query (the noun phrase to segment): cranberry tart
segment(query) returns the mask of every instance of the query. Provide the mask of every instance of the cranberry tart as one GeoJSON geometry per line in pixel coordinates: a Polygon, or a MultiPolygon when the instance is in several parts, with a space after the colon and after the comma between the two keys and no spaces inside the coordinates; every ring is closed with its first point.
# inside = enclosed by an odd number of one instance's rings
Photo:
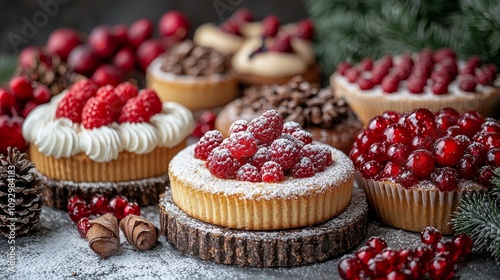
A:
{"type": "Polygon", "coordinates": [[[131,83],[124,83],[114,87],[109,85],[98,88],[94,83],[88,80],[82,80],[72,85],[68,90],[53,98],[49,103],[38,106],[27,117],[22,128],[24,138],[30,143],[29,156],[46,181],[50,182],[45,190],[45,200],[48,205],[64,209],[68,197],[76,193],[88,199],[94,193],[101,193],[109,195],[124,194],[142,204],[153,204],[168,181],[167,170],[169,161],[175,154],[186,146],[186,139],[192,131],[194,123],[192,113],[182,105],[172,102],[161,102],[155,92],[149,89],[139,90],[131,83]]]}
{"type": "Polygon", "coordinates": [[[212,108],[224,105],[238,96],[238,84],[234,74],[231,69],[229,56],[214,49],[207,47],[199,46],[188,40],[174,46],[166,53],[153,60],[147,70],[146,77],[146,81],[148,86],[156,91],[162,100],[180,103],[190,109],[195,110],[212,108]]]}
{"type": "Polygon", "coordinates": [[[169,166],[169,173],[173,200],[180,209],[189,215],[204,222],[225,227],[250,230],[272,230],[302,227],[317,224],[328,220],[344,211],[349,204],[351,198],[354,175],[354,168],[350,159],[342,152],[324,144],[312,142],[312,137],[298,126],[288,129],[277,111],[269,110],[247,124],[237,123],[232,128],[230,137],[225,139],[219,131],[215,130],[207,132],[196,145],[189,146],[174,157],[169,166]],[[299,131],[303,133],[293,133],[299,131]]]}
{"type": "Polygon", "coordinates": [[[356,180],[366,193],[370,204],[381,221],[393,227],[417,232],[428,226],[436,227],[445,234],[454,233],[450,223],[450,214],[457,210],[461,197],[472,192],[487,191],[492,185],[491,181],[494,168],[500,167],[500,126],[492,119],[484,119],[479,113],[472,111],[460,115],[455,109],[445,108],[433,113],[427,109],[417,109],[412,112],[400,114],[390,111],[372,119],[365,130],[358,135],[350,154],[356,168],[356,180]]]}
{"type": "Polygon", "coordinates": [[[483,64],[477,56],[471,56],[465,61],[458,61],[453,51],[449,49],[441,49],[434,52],[427,50],[412,54],[404,54],[395,57],[387,56],[375,61],[370,58],[366,58],[356,65],[345,63],[339,65],[336,72],[330,77],[330,83],[339,95],[344,97],[354,111],[365,125],[374,116],[381,115],[384,111],[391,110],[401,113],[411,111],[417,108],[427,108],[433,111],[446,107],[451,107],[462,113],[469,111],[477,111],[485,116],[492,116],[500,100],[500,81],[497,77],[496,67],[492,64],[483,64]]]}
{"type": "Polygon", "coordinates": [[[298,75],[283,85],[276,85],[252,86],[244,90],[244,96],[233,101],[224,107],[216,119],[215,126],[225,137],[229,136],[232,123],[238,121],[237,123],[246,123],[259,116],[263,111],[275,108],[287,123],[286,126],[300,125],[310,133],[315,141],[321,142],[348,153],[356,136],[362,128],[361,123],[343,99],[335,95],[331,88],[322,89],[316,84],[311,84],[298,75]]]}

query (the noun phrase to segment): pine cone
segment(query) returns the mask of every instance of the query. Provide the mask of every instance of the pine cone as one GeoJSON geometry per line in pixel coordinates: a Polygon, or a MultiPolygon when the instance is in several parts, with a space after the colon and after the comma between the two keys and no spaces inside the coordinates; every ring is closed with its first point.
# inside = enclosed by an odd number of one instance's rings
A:
{"type": "Polygon", "coordinates": [[[16,237],[25,235],[37,225],[39,221],[43,202],[42,190],[43,186],[38,174],[35,170],[34,164],[25,158],[26,154],[18,151],[17,148],[12,149],[8,147],[6,156],[0,154],[0,236],[9,237],[16,237]]]}
{"type": "Polygon", "coordinates": [[[23,68],[19,67],[16,72],[25,76],[32,81],[38,82],[43,84],[47,86],[50,90],[53,95],[59,94],[64,90],[68,88],[71,84],[80,79],[85,77],[81,75],[74,72],[70,71],[68,67],[58,56],[54,56],[51,61],[45,62],[37,61],[33,63],[31,67],[27,68],[23,68]]]}

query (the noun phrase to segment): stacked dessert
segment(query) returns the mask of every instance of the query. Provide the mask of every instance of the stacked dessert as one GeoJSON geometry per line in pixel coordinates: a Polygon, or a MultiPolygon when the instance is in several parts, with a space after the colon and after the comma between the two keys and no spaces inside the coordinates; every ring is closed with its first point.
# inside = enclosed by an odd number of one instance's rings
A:
{"type": "Polygon", "coordinates": [[[193,110],[217,107],[225,104],[237,97],[238,93],[237,85],[237,81],[230,67],[230,61],[228,55],[211,48],[199,46],[195,44],[191,41],[187,40],[172,47],[169,52],[155,59],[148,68],[146,77],[148,86],[155,90],[162,100],[177,102],[193,110]]]}
{"type": "Polygon", "coordinates": [[[336,96],[330,88],[320,89],[318,85],[309,83],[299,76],[282,85],[272,84],[274,85],[254,86],[245,89],[244,96],[229,103],[219,114],[214,127],[226,137],[229,136],[231,124],[238,120],[243,120],[248,122],[257,117],[265,110],[276,109],[286,122],[295,122],[312,134],[313,140],[321,142],[348,153],[357,134],[361,128],[361,124],[344,100],[336,96]]]}
{"type": "MultiPolygon", "coordinates": [[[[344,213],[351,201],[354,171],[352,163],[344,153],[325,144],[313,142],[311,135],[294,122],[285,123],[277,111],[269,110],[249,122],[239,120],[231,125],[229,138],[224,138],[221,132],[214,130],[205,134],[196,145],[189,146],[174,157],[169,166],[171,189],[160,201],[162,229],[168,239],[182,250],[219,262],[258,266],[285,266],[310,263],[328,258],[354,245],[341,244],[337,249],[328,249],[325,255],[314,258],[297,260],[306,250],[310,254],[315,250],[303,249],[293,252],[286,252],[283,243],[278,243],[281,238],[295,238],[302,233],[309,237],[306,241],[316,248],[334,246],[320,239],[339,230],[332,228],[333,224],[343,227],[344,233],[350,232],[352,240],[356,244],[364,234],[366,218],[363,203],[357,206],[362,208],[348,223],[342,218],[333,218],[344,213]],[[235,229],[222,234],[229,244],[211,244],[209,250],[218,253],[210,256],[187,248],[186,242],[200,244],[199,236],[190,234],[186,239],[177,237],[180,231],[171,228],[184,226],[190,228],[185,233],[210,231],[207,227],[235,229]],[[272,247],[277,250],[258,257],[257,261],[247,254],[250,247],[245,249],[239,242],[250,242],[250,236],[252,241],[263,246],[265,242],[273,241],[272,247]],[[277,251],[286,255],[287,260],[278,260],[277,251]],[[269,240],[267,230],[279,230],[269,240]],[[288,229],[314,226],[306,229],[288,229]]],[[[355,201],[362,201],[358,193],[355,201]]]]}
{"type": "Polygon", "coordinates": [[[486,116],[492,115],[500,100],[500,91],[496,68],[493,64],[482,64],[478,57],[472,56],[466,61],[457,61],[454,51],[447,49],[441,49],[434,52],[426,50],[413,54],[405,54],[395,57],[387,56],[375,61],[369,58],[365,58],[357,65],[351,65],[347,63],[340,64],[337,71],[332,75],[330,82],[332,86],[340,96],[343,96],[364,124],[367,124],[370,119],[388,110],[393,110],[399,113],[411,111],[417,108],[427,108],[433,111],[446,107],[451,107],[462,113],[473,110],[477,111],[486,116]]]}
{"type": "Polygon", "coordinates": [[[367,194],[370,205],[382,222],[394,227],[417,232],[428,226],[436,227],[445,234],[453,233],[450,214],[457,210],[461,197],[469,193],[485,191],[492,186],[493,169],[500,167],[500,125],[493,119],[483,119],[479,113],[472,111],[461,115],[454,109],[446,108],[433,113],[427,109],[418,109],[412,112],[402,114],[387,112],[374,118],[369,122],[366,130],[359,134],[350,154],[356,168],[357,181],[367,194]]]}
{"type": "Polygon", "coordinates": [[[156,203],[159,193],[163,191],[168,178],[166,174],[169,160],[180,150],[186,146],[186,138],[192,132],[193,120],[191,112],[181,105],[173,102],[161,102],[154,91],[147,89],[140,91],[132,84],[124,83],[114,87],[110,85],[99,87],[89,80],[81,80],[73,85],[65,92],[55,97],[48,103],[34,109],[23,124],[23,135],[30,144],[29,155],[46,182],[45,196],[46,204],[60,208],[65,208],[68,196],[76,194],[88,199],[96,192],[109,196],[122,194],[142,205],[156,203]]]}

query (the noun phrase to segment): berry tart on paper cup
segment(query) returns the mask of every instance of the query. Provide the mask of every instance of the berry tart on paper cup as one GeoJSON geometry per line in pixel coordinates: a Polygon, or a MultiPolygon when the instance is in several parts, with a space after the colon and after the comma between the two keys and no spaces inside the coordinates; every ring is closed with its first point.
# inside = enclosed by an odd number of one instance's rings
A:
{"type": "MultiPolygon", "coordinates": [[[[262,114],[265,110],[276,109],[284,119],[287,128],[295,125],[299,125],[312,134],[313,140],[327,144],[348,154],[356,136],[362,128],[361,123],[343,99],[336,96],[331,88],[322,89],[316,84],[311,84],[298,75],[283,85],[276,85],[252,86],[244,90],[244,96],[233,101],[225,106],[219,114],[215,123],[215,128],[220,131],[227,138],[230,134],[231,126],[235,121],[239,124],[248,122],[262,114]]],[[[298,130],[297,134],[304,130],[298,130]]]]}
{"type": "Polygon", "coordinates": [[[427,109],[418,109],[410,113],[399,114],[394,112],[387,112],[372,119],[368,124],[367,129],[359,134],[349,155],[356,168],[356,180],[366,193],[371,207],[382,222],[396,228],[417,232],[428,226],[436,227],[445,234],[453,234],[450,214],[457,210],[461,197],[470,193],[487,191],[492,185],[491,181],[494,169],[500,166],[500,126],[492,119],[484,119],[479,113],[472,111],[461,115],[454,109],[446,108],[433,113],[427,109]]]}
{"type": "Polygon", "coordinates": [[[168,181],[168,163],[175,154],[186,146],[186,139],[192,132],[194,123],[192,113],[182,105],[172,102],[161,102],[155,92],[149,89],[139,90],[131,83],[124,83],[114,87],[109,85],[98,88],[94,83],[88,80],[79,80],[66,91],[55,97],[48,103],[37,107],[27,116],[22,129],[24,138],[30,143],[29,156],[47,184],[44,195],[46,204],[53,207],[65,208],[69,197],[76,194],[88,200],[94,193],[109,196],[121,194],[137,202],[141,205],[156,204],[159,194],[163,192],[168,181]]]}
{"type": "Polygon", "coordinates": [[[206,47],[199,46],[188,40],[173,46],[167,53],[162,55],[157,58],[149,65],[146,75],[146,81],[148,86],[157,92],[159,97],[165,101],[177,102],[192,110],[208,109],[224,105],[234,99],[238,96],[238,83],[231,69],[229,56],[214,49],[206,47]]]}
{"type": "MultiPolygon", "coordinates": [[[[269,110],[246,124],[239,124],[234,126],[229,137],[224,139],[222,133],[216,130],[207,132],[197,144],[187,147],[174,157],[169,166],[171,192],[166,192],[160,200],[160,222],[167,239],[182,251],[216,262],[246,266],[292,266],[323,261],[352,247],[360,241],[366,232],[366,215],[368,207],[360,191],[353,191],[354,168],[350,159],[342,152],[330,146],[312,141],[312,136],[305,131],[300,135],[309,137],[294,138],[292,131],[286,131],[283,120],[277,111],[269,110]]],[[[298,126],[294,130],[303,130],[298,126]]]]}
{"type": "Polygon", "coordinates": [[[330,82],[335,91],[346,100],[361,120],[365,124],[372,118],[389,110],[395,111],[399,113],[408,112],[418,108],[427,108],[434,112],[445,107],[450,107],[462,113],[469,111],[477,111],[484,116],[491,116],[498,106],[500,99],[500,79],[497,79],[497,70],[493,64],[482,64],[477,56],[472,56],[466,61],[457,61],[454,51],[448,49],[441,49],[434,52],[427,50],[412,54],[405,54],[395,57],[387,56],[375,61],[369,58],[365,58],[357,65],[351,65],[345,62],[339,65],[336,72],[330,77],[330,82]]]}

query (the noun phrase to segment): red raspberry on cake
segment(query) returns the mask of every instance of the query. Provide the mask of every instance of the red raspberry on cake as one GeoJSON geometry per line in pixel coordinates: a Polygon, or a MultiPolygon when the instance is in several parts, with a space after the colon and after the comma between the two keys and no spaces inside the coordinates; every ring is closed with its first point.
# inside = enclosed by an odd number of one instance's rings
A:
{"type": "Polygon", "coordinates": [[[365,125],[372,118],[388,110],[394,110],[400,113],[411,111],[419,107],[427,108],[432,111],[436,111],[444,107],[451,107],[462,113],[472,110],[478,111],[483,115],[491,115],[500,102],[500,90],[496,71],[493,65],[487,64],[482,64],[478,56],[473,56],[465,61],[458,61],[453,50],[449,49],[440,49],[435,51],[425,50],[412,54],[404,54],[393,57],[385,57],[375,60],[364,58],[356,65],[341,63],[330,79],[330,83],[338,95],[344,98],[365,125]]]}
{"type": "Polygon", "coordinates": [[[119,117],[119,123],[130,122],[130,123],[145,122],[149,122],[149,119],[154,115],[162,111],[162,105],[161,101],[155,92],[151,90],[147,89],[140,92],[139,95],[128,100],[126,104],[123,107],[121,113],[119,117]]]}
{"type": "MultiPolygon", "coordinates": [[[[491,179],[490,170],[500,166],[500,134],[497,130],[497,123],[487,122],[478,112],[470,111],[461,115],[454,109],[444,108],[434,114],[427,109],[419,109],[396,116],[393,112],[374,117],[368,124],[367,129],[359,134],[350,154],[357,170],[357,181],[366,192],[380,219],[391,226],[412,231],[419,231],[427,225],[436,226],[441,232],[448,234],[454,232],[449,224],[451,213],[456,210],[460,197],[466,193],[486,191],[492,185],[486,178],[491,179]],[[389,214],[395,211],[402,214],[397,216],[389,214]]],[[[313,164],[318,160],[312,160],[313,164]]]]}

